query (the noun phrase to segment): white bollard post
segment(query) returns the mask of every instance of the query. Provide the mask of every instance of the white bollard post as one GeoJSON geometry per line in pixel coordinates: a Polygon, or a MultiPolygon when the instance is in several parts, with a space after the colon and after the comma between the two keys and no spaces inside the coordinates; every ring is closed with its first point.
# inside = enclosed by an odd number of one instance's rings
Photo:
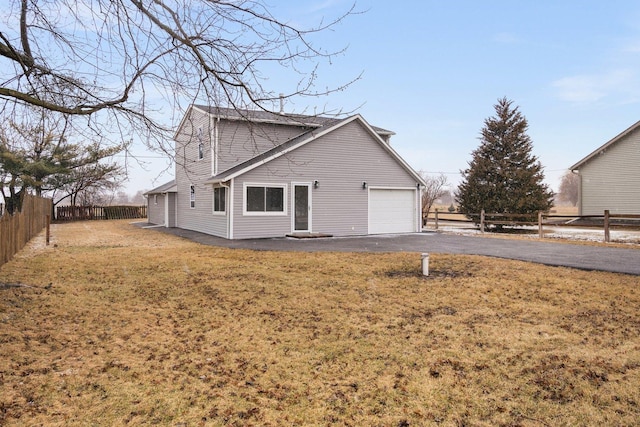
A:
{"type": "Polygon", "coordinates": [[[425,277],[429,275],[429,254],[427,253],[422,253],[421,258],[422,273],[425,277]]]}

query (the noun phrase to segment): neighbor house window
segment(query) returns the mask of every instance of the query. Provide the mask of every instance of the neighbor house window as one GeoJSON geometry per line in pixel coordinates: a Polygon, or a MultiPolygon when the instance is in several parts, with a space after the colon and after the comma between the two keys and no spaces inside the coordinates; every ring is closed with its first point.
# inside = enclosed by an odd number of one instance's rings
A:
{"type": "Polygon", "coordinates": [[[199,143],[198,146],[198,159],[200,160],[204,158],[204,145],[203,143],[199,143]]]}
{"type": "Polygon", "coordinates": [[[213,191],[214,200],[213,211],[215,213],[224,213],[226,210],[226,187],[215,187],[213,191]]]}
{"type": "Polygon", "coordinates": [[[190,208],[195,208],[195,187],[194,185],[190,185],[190,208]]]}
{"type": "Polygon", "coordinates": [[[285,208],[286,204],[285,195],[285,186],[275,186],[245,185],[245,212],[251,214],[279,214],[286,213],[285,208]]]}

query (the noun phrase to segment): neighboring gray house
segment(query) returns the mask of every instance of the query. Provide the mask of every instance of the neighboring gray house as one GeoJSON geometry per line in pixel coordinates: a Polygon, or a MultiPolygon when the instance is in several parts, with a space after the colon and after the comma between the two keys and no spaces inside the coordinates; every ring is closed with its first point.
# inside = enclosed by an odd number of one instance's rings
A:
{"type": "Polygon", "coordinates": [[[148,192],[149,222],[193,230],[230,239],[281,237],[288,235],[325,234],[336,236],[417,232],[421,230],[421,209],[420,186],[426,185],[421,177],[390,147],[389,140],[392,132],[371,126],[359,114],[343,119],[313,116],[277,114],[260,111],[238,110],[192,105],[175,133],[176,151],[176,181],[148,192]],[[175,197],[175,212],[172,208],[171,197],[175,197]]]}
{"type": "Polygon", "coordinates": [[[605,209],[618,214],[640,214],[640,120],[569,168],[571,171],[580,175],[579,215],[602,215],[605,209]]]}

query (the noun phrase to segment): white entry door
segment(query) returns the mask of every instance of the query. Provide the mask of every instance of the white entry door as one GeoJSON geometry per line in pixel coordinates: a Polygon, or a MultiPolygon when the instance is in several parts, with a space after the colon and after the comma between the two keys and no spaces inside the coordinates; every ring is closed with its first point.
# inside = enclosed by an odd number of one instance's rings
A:
{"type": "Polygon", "coordinates": [[[292,184],[293,190],[293,229],[294,232],[311,232],[311,184],[306,183],[298,184],[292,184]]]}

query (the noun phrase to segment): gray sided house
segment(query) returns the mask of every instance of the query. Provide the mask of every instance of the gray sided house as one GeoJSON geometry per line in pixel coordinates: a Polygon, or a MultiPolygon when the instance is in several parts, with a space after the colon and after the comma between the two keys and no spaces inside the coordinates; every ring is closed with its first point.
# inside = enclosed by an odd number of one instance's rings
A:
{"type": "Polygon", "coordinates": [[[371,126],[359,114],[343,119],[325,117],[269,113],[260,111],[236,110],[192,105],[182,121],[174,137],[176,144],[176,181],[148,192],[150,223],[193,230],[229,239],[283,237],[289,235],[325,234],[335,236],[417,232],[421,230],[421,209],[420,186],[425,184],[421,177],[399,156],[389,143],[392,132],[371,126]],[[175,219],[169,218],[173,214],[170,196],[175,196],[175,219]],[[154,201],[155,195],[165,197],[157,205],[154,201]]]}
{"type": "Polygon", "coordinates": [[[615,214],[640,214],[640,120],[572,166],[569,170],[580,175],[580,186],[579,211],[580,215],[602,215],[605,209],[615,214]]]}

